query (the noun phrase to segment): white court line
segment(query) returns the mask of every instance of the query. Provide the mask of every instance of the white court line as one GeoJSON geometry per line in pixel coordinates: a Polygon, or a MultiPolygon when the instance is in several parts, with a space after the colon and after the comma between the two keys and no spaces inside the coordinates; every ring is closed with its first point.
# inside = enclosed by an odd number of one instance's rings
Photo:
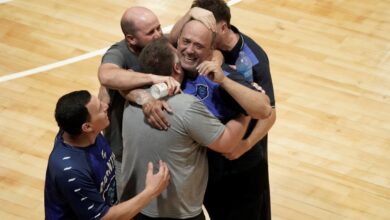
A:
{"type": "Polygon", "coordinates": [[[6,3],[12,1],[10,0],[0,0],[0,4],[6,3]]]}
{"type": "MultiPolygon", "coordinates": [[[[110,47],[107,47],[102,49],[94,51],[78,56],[71,58],[58,62],[42,66],[32,69],[20,72],[7,75],[3,76],[0,77],[0,83],[3,82],[23,77],[36,74],[42,72],[67,65],[73,63],[77,62],[94,57],[99,55],[103,55],[107,50],[110,47]]],[[[169,26],[163,28],[162,31],[165,33],[170,32],[170,31],[173,27],[173,25],[169,25],[169,26]]]]}
{"type": "Polygon", "coordinates": [[[226,3],[228,4],[226,5],[231,6],[238,3],[242,1],[243,0],[232,0],[226,3]]]}
{"type": "Polygon", "coordinates": [[[0,82],[3,82],[23,77],[36,74],[42,72],[46,71],[73,63],[100,55],[105,53],[108,48],[109,47],[94,51],[78,56],[71,58],[58,62],[42,66],[32,69],[25,71],[20,72],[7,75],[3,76],[0,77],[0,82]]]}
{"type": "MultiPolygon", "coordinates": [[[[73,63],[74,63],[87,59],[100,55],[102,55],[107,51],[108,47],[94,51],[78,56],[61,61],[54,63],[42,66],[28,70],[16,73],[14,73],[6,75],[0,77],[0,83],[19,78],[40,73],[46,71],[63,66],[73,63]]],[[[167,26],[162,29],[163,33],[168,33],[173,28],[173,24],[168,26],[167,26]]],[[[232,0],[227,3],[230,7],[231,6],[243,0],[232,0]]],[[[0,0],[0,4],[2,2],[8,1],[6,0],[0,0]]]]}

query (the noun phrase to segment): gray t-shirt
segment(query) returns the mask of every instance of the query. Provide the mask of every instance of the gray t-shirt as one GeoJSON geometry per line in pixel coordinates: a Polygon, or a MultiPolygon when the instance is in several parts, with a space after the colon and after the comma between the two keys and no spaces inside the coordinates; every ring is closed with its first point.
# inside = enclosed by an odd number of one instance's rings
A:
{"type": "Polygon", "coordinates": [[[171,126],[167,131],[163,131],[151,128],[144,119],[144,115],[141,108],[131,104],[125,108],[123,119],[123,133],[124,147],[122,164],[124,189],[123,193],[119,192],[122,201],[126,200],[141,192],[145,187],[145,180],[147,169],[147,165],[150,160],[154,165],[155,173],[159,166],[158,163],[160,159],[166,162],[170,171],[171,179],[168,188],[145,208],[140,212],[150,217],[185,218],[191,218],[201,213],[203,200],[208,178],[208,165],[206,153],[206,146],[212,143],[223,133],[225,126],[209,112],[202,102],[195,97],[187,94],[180,94],[175,96],[168,98],[168,103],[174,112],[168,116],[171,126]]]}
{"type": "MultiPolygon", "coordinates": [[[[109,111],[110,125],[105,129],[104,134],[105,137],[108,141],[116,158],[116,160],[121,161],[122,159],[122,151],[123,147],[122,142],[122,123],[123,111],[125,100],[120,94],[117,90],[113,90],[109,89],[108,91],[110,96],[110,106],[109,111]]],[[[102,59],[102,64],[109,63],[115,64],[123,69],[138,69],[138,59],[136,55],[131,52],[128,48],[125,40],[116,43],[110,47],[104,55],[102,59]]]]}

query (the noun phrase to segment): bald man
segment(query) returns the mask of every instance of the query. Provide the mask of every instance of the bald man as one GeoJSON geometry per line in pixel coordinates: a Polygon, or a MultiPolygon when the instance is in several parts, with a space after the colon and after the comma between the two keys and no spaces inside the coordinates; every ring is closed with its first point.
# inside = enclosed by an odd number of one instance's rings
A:
{"type": "Polygon", "coordinates": [[[175,24],[170,35],[171,42],[177,42],[178,35],[181,31],[183,24],[191,19],[197,19],[210,26],[209,18],[215,16],[216,23],[215,27],[216,33],[216,48],[221,50],[227,64],[234,65],[242,51],[251,59],[254,82],[261,86],[269,97],[272,108],[270,117],[260,120],[253,120],[249,126],[254,129],[245,139],[241,141],[240,146],[235,151],[228,155],[213,154],[209,157],[209,161],[221,163],[224,169],[217,170],[211,164],[210,169],[223,175],[211,175],[209,181],[204,203],[211,218],[217,220],[232,220],[236,219],[257,220],[271,220],[271,214],[270,190],[268,168],[268,140],[267,133],[272,127],[276,120],[275,101],[274,92],[268,57],[265,51],[254,41],[249,37],[238,30],[235,26],[231,25],[231,15],[229,7],[224,0],[194,0],[189,11],[175,24]],[[234,207],[234,209],[230,209],[226,207],[234,207]]]}
{"type": "Polygon", "coordinates": [[[183,92],[192,94],[201,99],[213,114],[223,122],[226,122],[236,115],[240,107],[253,118],[267,118],[271,110],[268,97],[264,94],[251,89],[249,84],[244,81],[243,77],[227,65],[220,66],[218,63],[211,60],[212,52],[214,48],[215,34],[201,22],[197,20],[190,20],[184,25],[178,40],[178,44],[177,49],[180,63],[186,75],[186,79],[183,83],[183,92]],[[223,71],[223,80],[215,77],[215,72],[220,72],[223,71]],[[235,102],[239,103],[239,107],[233,108],[235,102]]]}
{"type": "MultiPolygon", "coordinates": [[[[135,72],[138,68],[138,61],[137,57],[144,46],[153,40],[162,37],[161,25],[156,15],[149,9],[142,7],[131,7],[124,12],[120,22],[122,31],[124,35],[124,39],[112,45],[104,55],[98,71],[98,76],[101,86],[99,94],[99,98],[109,104],[109,110],[110,126],[104,131],[104,135],[107,139],[116,157],[116,162],[117,168],[121,168],[122,152],[123,146],[121,137],[122,129],[123,106],[126,98],[131,99],[131,95],[126,92],[136,88],[157,83],[164,82],[168,85],[169,94],[179,91],[180,84],[169,76],[160,76],[152,74],[135,72]],[[121,94],[119,91],[123,91],[121,94]]],[[[120,180],[120,169],[117,169],[117,175],[120,180]]],[[[159,106],[163,105],[160,101],[155,100],[159,106]]],[[[120,187],[120,182],[118,182],[118,187],[120,187]]]]}

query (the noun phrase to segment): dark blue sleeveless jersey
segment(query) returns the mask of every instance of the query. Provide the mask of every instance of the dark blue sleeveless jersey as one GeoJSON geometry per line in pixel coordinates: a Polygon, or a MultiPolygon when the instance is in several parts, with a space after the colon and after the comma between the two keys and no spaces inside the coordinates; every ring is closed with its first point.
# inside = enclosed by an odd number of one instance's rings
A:
{"type": "Polygon", "coordinates": [[[97,136],[95,144],[87,147],[73,147],[64,143],[62,136],[63,132],[59,132],[55,140],[54,148],[50,155],[46,174],[44,198],[45,202],[45,219],[100,219],[108,211],[109,207],[117,202],[115,174],[114,160],[115,158],[107,142],[101,134],[97,136]]]}

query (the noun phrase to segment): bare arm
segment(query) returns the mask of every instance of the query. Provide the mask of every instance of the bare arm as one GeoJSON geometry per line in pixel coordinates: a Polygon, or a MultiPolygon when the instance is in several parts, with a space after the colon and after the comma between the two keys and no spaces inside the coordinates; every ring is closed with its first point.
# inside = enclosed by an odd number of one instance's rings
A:
{"type": "Polygon", "coordinates": [[[247,138],[240,141],[236,149],[230,153],[224,154],[225,157],[231,160],[237,159],[241,156],[248,151],[267,134],[274,124],[276,120],[276,113],[275,109],[272,109],[272,112],[269,118],[258,120],[252,132],[247,138]]]}
{"type": "Polygon", "coordinates": [[[217,65],[221,66],[224,62],[224,58],[222,53],[220,52],[222,51],[217,50],[213,50],[211,62],[212,61],[217,63],[217,65]]]}
{"type": "Polygon", "coordinates": [[[140,73],[128,70],[123,69],[118,66],[114,64],[109,63],[105,63],[100,66],[98,72],[98,77],[101,85],[111,89],[122,90],[138,88],[145,85],[151,85],[153,82],[150,74],[140,73]]]}
{"type": "Polygon", "coordinates": [[[136,196],[126,201],[112,207],[108,211],[103,217],[102,220],[121,219],[125,219],[127,220],[132,218],[144,207],[153,199],[159,195],[167,186],[169,182],[170,177],[169,172],[167,166],[164,162],[160,161],[160,168],[159,173],[153,174],[153,164],[149,162],[148,166],[148,170],[146,178],[146,185],[144,190],[136,196]]]}
{"type": "Polygon", "coordinates": [[[98,98],[102,101],[108,104],[110,103],[110,96],[109,96],[107,88],[103,86],[100,86],[99,91],[98,98]]]}
{"type": "Polygon", "coordinates": [[[176,81],[173,77],[169,76],[162,76],[151,74],[146,73],[136,72],[132,70],[127,70],[123,69],[116,65],[111,63],[105,63],[100,66],[98,72],[98,77],[101,85],[108,88],[112,89],[121,90],[130,90],[134,89],[139,88],[146,85],[150,85],[163,82],[167,84],[168,88],[168,92],[170,95],[178,93],[180,90],[180,83],[176,81]]]}
{"type": "Polygon", "coordinates": [[[225,125],[225,129],[221,135],[212,143],[208,146],[211,149],[218,152],[225,153],[231,153],[237,146],[237,145],[244,135],[250,120],[250,117],[242,115],[237,118],[231,120],[225,125]]]}
{"type": "Polygon", "coordinates": [[[262,119],[266,118],[270,116],[272,107],[270,105],[270,101],[267,95],[256,91],[246,87],[234,81],[227,77],[219,84],[240,104],[240,105],[250,116],[256,119],[262,119]]]}
{"type": "Polygon", "coordinates": [[[205,75],[212,80],[217,83],[225,89],[240,105],[252,118],[259,119],[263,119],[269,117],[271,113],[272,108],[268,96],[263,93],[253,90],[242,85],[232,80],[224,75],[223,71],[220,66],[216,63],[212,61],[203,61],[197,68],[201,75],[205,75]]]}

